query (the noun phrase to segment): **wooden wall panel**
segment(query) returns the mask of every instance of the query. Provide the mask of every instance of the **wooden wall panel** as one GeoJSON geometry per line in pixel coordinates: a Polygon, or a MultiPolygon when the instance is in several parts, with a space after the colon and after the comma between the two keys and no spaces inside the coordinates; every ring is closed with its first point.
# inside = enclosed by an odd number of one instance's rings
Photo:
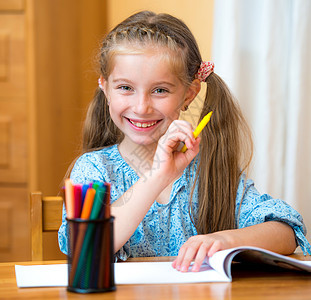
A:
{"type": "Polygon", "coordinates": [[[12,246],[12,233],[13,235],[12,228],[12,224],[13,206],[11,202],[5,201],[7,202],[0,202],[0,237],[1,235],[0,252],[4,251],[8,252],[12,246]]]}
{"type": "Polygon", "coordinates": [[[4,97],[7,99],[19,97],[23,97],[26,102],[26,68],[25,35],[25,16],[22,14],[5,14],[1,13],[0,18],[0,98],[4,97]]]}
{"type": "Polygon", "coordinates": [[[0,81],[5,81],[8,79],[9,59],[9,38],[8,33],[4,32],[0,32],[0,81]]]}
{"type": "Polygon", "coordinates": [[[7,11],[12,12],[19,11],[23,11],[24,9],[25,4],[24,0],[0,0],[0,11],[7,11]]]}
{"type": "Polygon", "coordinates": [[[29,215],[25,212],[29,211],[27,188],[18,187],[0,187],[0,234],[1,240],[0,245],[0,261],[11,261],[13,260],[17,261],[28,260],[30,256],[29,221],[29,215]]]}
{"type": "Polygon", "coordinates": [[[11,121],[6,117],[1,117],[0,115],[0,169],[3,168],[9,168],[10,150],[10,127],[11,121]]]}
{"type": "Polygon", "coordinates": [[[7,183],[27,183],[27,116],[25,113],[27,107],[25,101],[12,99],[6,101],[0,97],[0,152],[2,156],[0,159],[0,181],[2,184],[7,183]]]}

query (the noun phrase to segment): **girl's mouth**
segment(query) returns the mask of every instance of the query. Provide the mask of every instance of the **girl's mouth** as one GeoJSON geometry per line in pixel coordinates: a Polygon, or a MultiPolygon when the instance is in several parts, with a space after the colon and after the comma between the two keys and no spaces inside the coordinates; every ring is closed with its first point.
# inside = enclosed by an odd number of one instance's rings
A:
{"type": "Polygon", "coordinates": [[[140,121],[135,121],[128,118],[126,119],[133,125],[138,128],[148,128],[152,127],[157,124],[161,120],[149,121],[144,122],[140,121]]]}

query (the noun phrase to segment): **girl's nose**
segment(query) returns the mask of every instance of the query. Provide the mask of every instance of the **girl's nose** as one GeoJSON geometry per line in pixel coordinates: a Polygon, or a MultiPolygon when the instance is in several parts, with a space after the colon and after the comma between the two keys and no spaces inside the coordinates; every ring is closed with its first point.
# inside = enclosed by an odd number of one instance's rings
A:
{"type": "Polygon", "coordinates": [[[147,114],[151,112],[152,110],[152,104],[149,95],[145,94],[140,94],[142,95],[137,95],[137,96],[133,110],[136,114],[147,114]]]}

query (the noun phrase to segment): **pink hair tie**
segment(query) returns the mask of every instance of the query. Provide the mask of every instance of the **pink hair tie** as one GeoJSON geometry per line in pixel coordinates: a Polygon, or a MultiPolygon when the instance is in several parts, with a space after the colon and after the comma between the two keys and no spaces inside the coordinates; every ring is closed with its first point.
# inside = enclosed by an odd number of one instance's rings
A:
{"type": "Polygon", "coordinates": [[[200,80],[200,82],[205,82],[207,78],[214,70],[214,63],[209,61],[202,61],[199,69],[198,70],[197,75],[196,73],[196,78],[200,80]]]}

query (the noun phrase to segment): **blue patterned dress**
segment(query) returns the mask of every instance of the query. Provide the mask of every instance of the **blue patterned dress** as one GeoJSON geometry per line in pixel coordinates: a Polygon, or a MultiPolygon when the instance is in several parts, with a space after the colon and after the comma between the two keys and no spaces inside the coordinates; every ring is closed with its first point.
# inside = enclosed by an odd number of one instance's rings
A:
{"type": "MultiPolygon", "coordinates": [[[[155,201],[132,236],[116,254],[118,258],[125,260],[129,257],[148,256],[177,256],[180,248],[191,236],[196,235],[197,231],[190,217],[189,210],[189,197],[192,185],[189,179],[193,177],[196,167],[194,160],[184,171],[181,177],[174,182],[168,204],[160,204],[155,201]]],[[[282,200],[274,199],[266,194],[260,195],[254,186],[253,181],[248,179],[245,184],[245,177],[241,176],[236,199],[236,219],[238,228],[242,228],[268,221],[280,221],[289,224],[294,230],[297,242],[305,253],[311,254],[311,247],[305,237],[306,231],[301,215],[282,200]],[[245,189],[243,194],[244,184],[245,189]]],[[[118,150],[119,146],[115,145],[101,150],[83,154],[76,162],[71,173],[71,178],[75,184],[81,184],[98,181],[111,183],[111,202],[117,201],[139,178],[135,172],[122,157],[118,150]]],[[[67,254],[66,212],[63,208],[63,221],[58,233],[59,244],[61,251],[67,254]]],[[[198,203],[198,189],[196,185],[191,209],[194,217],[197,215],[198,203]]]]}

